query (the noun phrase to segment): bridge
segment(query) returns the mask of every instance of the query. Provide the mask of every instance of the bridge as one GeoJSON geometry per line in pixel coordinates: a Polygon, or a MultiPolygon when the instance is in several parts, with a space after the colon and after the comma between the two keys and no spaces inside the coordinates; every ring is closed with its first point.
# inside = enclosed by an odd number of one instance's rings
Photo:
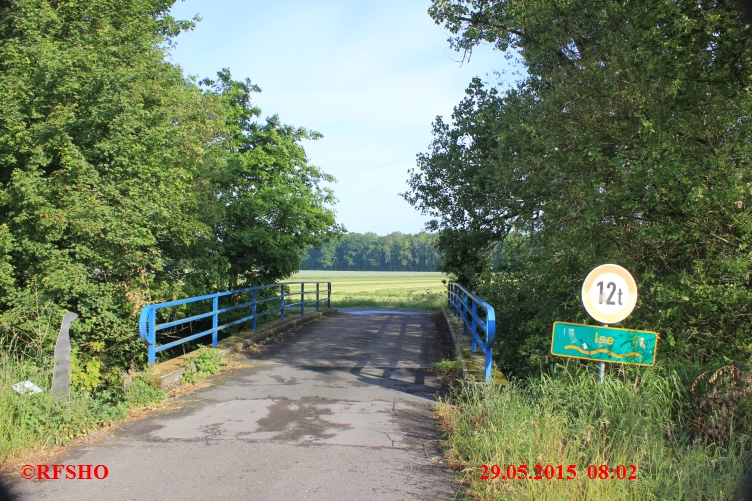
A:
{"type": "MultiPolygon", "coordinates": [[[[146,418],[126,422],[55,460],[56,465],[104,465],[108,472],[105,480],[16,482],[12,487],[24,499],[231,499],[368,499],[391,500],[415,499],[454,500],[459,487],[451,470],[443,463],[438,445],[440,431],[432,416],[435,396],[445,390],[430,368],[440,355],[439,334],[447,323],[442,313],[401,310],[341,309],[278,339],[261,350],[244,350],[234,355],[237,366],[214,377],[207,387],[173,399],[166,408],[149,414],[146,418]]],[[[458,296],[454,301],[469,307],[461,315],[470,329],[485,317],[472,318],[472,298],[458,296]]]]}

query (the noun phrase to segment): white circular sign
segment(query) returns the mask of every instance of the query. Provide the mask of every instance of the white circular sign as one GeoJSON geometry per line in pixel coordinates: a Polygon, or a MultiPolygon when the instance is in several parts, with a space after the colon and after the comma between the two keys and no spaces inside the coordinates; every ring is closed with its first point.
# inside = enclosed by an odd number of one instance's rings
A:
{"type": "Polygon", "coordinates": [[[586,278],[582,288],[582,301],[587,311],[595,320],[607,324],[617,323],[629,316],[635,307],[637,300],[637,288],[634,279],[628,271],[620,266],[612,264],[604,264],[593,269],[586,278]]]}

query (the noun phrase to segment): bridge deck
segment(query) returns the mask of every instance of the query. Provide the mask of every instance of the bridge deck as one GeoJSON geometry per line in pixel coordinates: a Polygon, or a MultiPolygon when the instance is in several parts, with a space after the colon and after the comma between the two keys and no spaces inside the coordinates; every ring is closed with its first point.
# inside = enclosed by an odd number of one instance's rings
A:
{"type": "Polygon", "coordinates": [[[431,417],[433,396],[441,387],[428,368],[436,356],[434,315],[427,313],[349,311],[319,320],[257,354],[246,354],[248,367],[222,374],[209,387],[181,398],[176,409],[162,411],[142,420],[122,425],[108,441],[71,451],[56,462],[68,464],[105,464],[110,472],[106,480],[18,482],[14,486],[24,499],[246,499],[282,500],[307,499],[452,500],[458,487],[451,474],[438,460],[437,429],[431,417]]]}

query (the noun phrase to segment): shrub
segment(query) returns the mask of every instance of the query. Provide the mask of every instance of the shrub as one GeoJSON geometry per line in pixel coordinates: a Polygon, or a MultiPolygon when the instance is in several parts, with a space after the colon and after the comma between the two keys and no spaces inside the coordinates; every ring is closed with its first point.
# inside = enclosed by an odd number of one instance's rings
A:
{"type": "Polygon", "coordinates": [[[185,369],[182,380],[186,383],[194,383],[211,374],[217,373],[223,365],[227,363],[222,353],[215,349],[203,347],[195,351],[196,356],[186,361],[185,369]]]}

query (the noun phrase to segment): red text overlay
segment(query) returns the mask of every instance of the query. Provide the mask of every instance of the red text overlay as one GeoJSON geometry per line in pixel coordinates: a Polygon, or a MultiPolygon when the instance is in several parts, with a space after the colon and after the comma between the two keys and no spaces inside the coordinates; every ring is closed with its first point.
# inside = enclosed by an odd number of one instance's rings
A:
{"type": "Polygon", "coordinates": [[[100,464],[96,465],[88,464],[27,464],[20,468],[20,476],[27,480],[103,480],[108,477],[109,471],[106,465],[100,464]]]}
{"type": "Polygon", "coordinates": [[[611,465],[605,464],[595,465],[591,464],[584,471],[579,472],[577,465],[572,464],[566,465],[537,464],[531,467],[526,464],[510,465],[503,467],[496,464],[492,465],[483,464],[480,480],[573,480],[581,473],[591,480],[637,480],[637,465],[611,465]]]}

